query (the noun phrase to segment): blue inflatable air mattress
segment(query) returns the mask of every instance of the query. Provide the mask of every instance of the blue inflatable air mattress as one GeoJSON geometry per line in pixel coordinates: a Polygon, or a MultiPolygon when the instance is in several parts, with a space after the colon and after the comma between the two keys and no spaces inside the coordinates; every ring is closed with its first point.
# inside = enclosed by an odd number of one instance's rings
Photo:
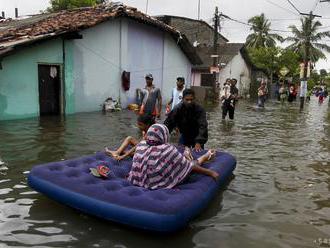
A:
{"type": "Polygon", "coordinates": [[[230,177],[236,165],[236,160],[232,155],[222,152],[217,152],[216,158],[211,162],[205,164],[205,167],[215,170],[220,174],[219,180],[216,182],[210,177],[198,174],[192,174],[181,184],[172,189],[166,189],[150,190],[133,185],[125,179],[130,170],[132,160],[127,160],[118,162],[101,152],[93,155],[65,161],[55,162],[37,166],[32,169],[28,176],[28,182],[30,186],[37,191],[59,202],[92,215],[105,219],[142,229],[160,232],[173,232],[183,227],[205,207],[219,189],[230,177]],[[108,166],[110,169],[109,179],[101,179],[90,174],[90,168],[95,168],[100,164],[108,166]]]}

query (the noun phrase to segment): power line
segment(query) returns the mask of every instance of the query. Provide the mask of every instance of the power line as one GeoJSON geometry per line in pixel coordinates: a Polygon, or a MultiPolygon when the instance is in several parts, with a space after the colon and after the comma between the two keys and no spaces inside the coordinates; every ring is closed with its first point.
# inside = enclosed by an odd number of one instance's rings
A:
{"type": "Polygon", "coordinates": [[[316,1],[313,8],[312,12],[314,12],[320,1],[321,0],[316,0],[316,1]]]}
{"type": "MultiPolygon", "coordinates": [[[[221,16],[229,20],[245,25],[252,27],[254,25],[247,23],[243,22],[236,19],[235,19],[223,14],[221,14],[221,16]]],[[[291,33],[291,31],[287,30],[272,29],[268,29],[271,31],[280,32],[291,33]]]]}
{"type": "Polygon", "coordinates": [[[299,13],[297,14],[301,14],[301,13],[296,7],[290,0],[287,0],[292,7],[299,13]]]}
{"type": "Polygon", "coordinates": [[[277,4],[269,0],[264,0],[271,4],[285,11],[290,12],[290,13],[298,16],[295,12],[294,12],[277,4]]]}

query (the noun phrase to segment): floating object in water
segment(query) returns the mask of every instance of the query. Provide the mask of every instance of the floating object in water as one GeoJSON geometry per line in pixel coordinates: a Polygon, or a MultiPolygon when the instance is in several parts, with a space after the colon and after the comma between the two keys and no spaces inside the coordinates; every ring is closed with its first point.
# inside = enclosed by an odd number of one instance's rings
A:
{"type": "Polygon", "coordinates": [[[160,232],[172,232],[184,227],[192,219],[204,209],[220,188],[229,180],[236,165],[236,160],[232,155],[222,152],[217,152],[214,160],[204,166],[220,173],[217,182],[213,178],[199,174],[192,174],[181,184],[172,189],[164,189],[150,190],[133,185],[125,179],[131,168],[132,160],[126,160],[119,163],[102,152],[92,155],[70,160],[50,163],[33,167],[28,176],[28,184],[35,190],[57,201],[89,214],[105,219],[142,229],[160,232]],[[90,175],[90,168],[96,168],[101,164],[109,168],[111,172],[106,180],[90,175]]]}

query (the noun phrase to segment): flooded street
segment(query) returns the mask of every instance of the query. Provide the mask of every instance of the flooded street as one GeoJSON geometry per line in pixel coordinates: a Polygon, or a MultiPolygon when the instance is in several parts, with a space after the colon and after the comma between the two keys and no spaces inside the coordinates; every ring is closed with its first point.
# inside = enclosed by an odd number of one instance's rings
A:
{"type": "Polygon", "coordinates": [[[303,113],[299,113],[298,103],[282,107],[276,102],[268,102],[264,111],[253,109],[251,103],[241,101],[235,113],[235,121],[222,121],[220,106],[208,111],[209,131],[209,140],[206,147],[223,149],[236,156],[238,163],[235,172],[235,179],[213,199],[208,208],[183,230],[175,234],[163,236],[142,232],[89,216],[55,202],[29,188],[26,179],[27,174],[33,165],[82,156],[101,150],[106,145],[114,147],[127,135],[137,136],[136,117],[134,113],[126,111],[104,114],[100,112],[79,114],[60,118],[56,117],[0,122],[0,212],[0,247],[165,247],[261,247],[330,247],[330,107],[325,103],[319,106],[315,97],[306,106],[303,113]]]}

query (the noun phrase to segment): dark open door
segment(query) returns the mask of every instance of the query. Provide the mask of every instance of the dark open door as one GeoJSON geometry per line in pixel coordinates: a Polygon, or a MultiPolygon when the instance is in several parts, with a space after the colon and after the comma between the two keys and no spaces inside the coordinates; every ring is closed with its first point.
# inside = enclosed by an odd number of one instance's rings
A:
{"type": "Polygon", "coordinates": [[[60,94],[61,90],[60,77],[60,67],[57,65],[38,65],[39,87],[39,95],[40,115],[60,115],[60,94]]]}

